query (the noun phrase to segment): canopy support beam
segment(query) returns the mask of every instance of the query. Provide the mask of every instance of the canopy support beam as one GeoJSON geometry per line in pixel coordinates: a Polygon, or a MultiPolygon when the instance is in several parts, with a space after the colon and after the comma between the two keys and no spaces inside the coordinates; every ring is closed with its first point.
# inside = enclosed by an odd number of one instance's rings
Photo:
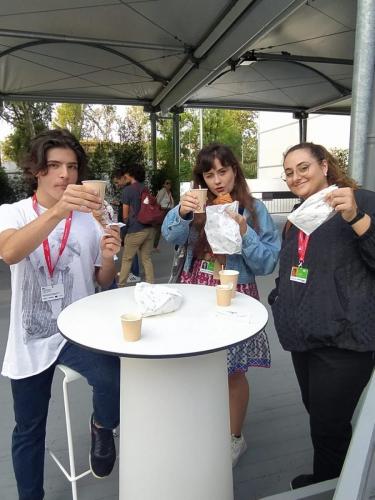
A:
{"type": "Polygon", "coordinates": [[[63,43],[72,43],[80,45],[88,46],[111,53],[129,62],[139,68],[154,80],[162,83],[165,85],[168,83],[167,80],[146,68],[145,66],[139,63],[132,58],[122,53],[117,50],[105,46],[100,44],[89,43],[83,42],[74,42],[63,40],[58,41],[56,40],[36,40],[34,41],[28,42],[12,47],[0,52],[0,59],[17,51],[25,49],[31,47],[41,45],[63,43]]]}
{"type": "Polygon", "coordinates": [[[155,172],[157,168],[157,140],[156,142],[157,134],[157,117],[155,112],[151,112],[150,114],[151,130],[151,140],[152,158],[152,162],[153,172],[155,172]]]}
{"type": "Polygon", "coordinates": [[[83,43],[89,45],[97,45],[114,46],[128,48],[174,51],[181,53],[187,52],[188,48],[186,47],[181,47],[166,45],[146,43],[147,42],[135,42],[116,40],[91,38],[60,34],[54,34],[39,32],[0,29],[0,36],[3,36],[11,38],[16,38],[34,40],[40,40],[73,43],[83,43]]]}
{"type": "Polygon", "coordinates": [[[293,118],[299,120],[299,143],[306,142],[307,138],[307,125],[308,113],[304,112],[298,112],[293,114],[293,118]]]}
{"type": "Polygon", "coordinates": [[[173,114],[173,155],[174,169],[178,176],[178,182],[180,182],[180,115],[179,111],[174,111],[173,114]]]}
{"type": "Polygon", "coordinates": [[[375,47],[375,8],[373,0],[358,0],[353,75],[353,92],[350,137],[349,171],[351,175],[359,184],[371,189],[375,189],[375,174],[374,169],[375,153],[373,141],[375,127],[372,124],[369,138],[367,135],[369,131],[369,117],[374,107],[373,90],[375,47]]]}

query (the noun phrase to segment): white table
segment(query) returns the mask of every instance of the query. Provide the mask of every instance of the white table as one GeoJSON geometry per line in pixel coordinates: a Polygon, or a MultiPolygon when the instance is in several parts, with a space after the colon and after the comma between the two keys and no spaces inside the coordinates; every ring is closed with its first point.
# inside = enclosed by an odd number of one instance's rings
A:
{"type": "Polygon", "coordinates": [[[243,294],[237,293],[229,308],[216,307],[215,288],[206,286],[174,284],[168,285],[181,291],[185,299],[180,309],[172,313],[143,319],[141,340],[133,343],[123,341],[120,314],[136,310],[133,287],[113,290],[87,297],[68,306],[59,316],[58,325],[64,336],[76,344],[98,351],[121,356],[120,487],[119,499],[126,500],[233,500],[233,487],[231,462],[226,348],[241,342],[262,330],[268,321],[267,311],[261,303],[243,294]]]}

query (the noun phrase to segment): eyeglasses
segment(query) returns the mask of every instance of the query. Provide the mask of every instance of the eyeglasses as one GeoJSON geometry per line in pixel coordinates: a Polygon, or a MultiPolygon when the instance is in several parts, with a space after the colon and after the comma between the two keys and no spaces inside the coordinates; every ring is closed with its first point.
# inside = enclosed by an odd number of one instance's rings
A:
{"type": "Polygon", "coordinates": [[[296,167],[295,171],[291,169],[288,169],[282,172],[281,177],[283,181],[287,182],[293,179],[293,178],[296,172],[299,176],[304,176],[308,174],[310,166],[313,164],[311,163],[301,163],[296,166],[296,167]]]}

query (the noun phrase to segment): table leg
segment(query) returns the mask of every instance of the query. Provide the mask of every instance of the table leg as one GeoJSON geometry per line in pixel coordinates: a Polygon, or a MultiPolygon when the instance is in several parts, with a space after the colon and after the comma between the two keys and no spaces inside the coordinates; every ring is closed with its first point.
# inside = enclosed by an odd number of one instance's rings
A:
{"type": "Polygon", "coordinates": [[[233,500],[233,488],[230,445],[229,411],[226,350],[210,354],[183,358],[155,359],[121,358],[121,419],[120,442],[120,500],[233,500]]]}

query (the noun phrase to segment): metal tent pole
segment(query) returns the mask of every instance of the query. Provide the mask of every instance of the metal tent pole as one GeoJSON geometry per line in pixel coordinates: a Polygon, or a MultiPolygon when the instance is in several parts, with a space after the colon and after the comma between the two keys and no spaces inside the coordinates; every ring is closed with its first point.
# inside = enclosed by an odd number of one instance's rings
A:
{"type": "Polygon", "coordinates": [[[375,173],[365,172],[370,169],[373,164],[374,156],[370,159],[366,152],[367,147],[369,154],[373,153],[374,147],[368,147],[367,138],[370,110],[374,108],[373,92],[372,94],[374,71],[375,47],[375,5],[373,0],[358,0],[353,76],[353,95],[351,116],[349,170],[352,177],[360,184],[369,187],[375,188],[375,173]]]}
{"type": "Polygon", "coordinates": [[[375,79],[373,79],[373,88],[371,94],[371,103],[369,109],[373,111],[369,113],[370,117],[365,147],[366,147],[365,157],[366,159],[365,168],[365,172],[363,186],[371,190],[375,191],[375,108],[375,101],[374,97],[375,89],[375,79]]]}
{"type": "Polygon", "coordinates": [[[308,113],[301,111],[302,112],[297,112],[293,113],[293,118],[299,120],[299,139],[300,143],[305,142],[306,142],[307,138],[307,123],[308,113]]]}
{"type": "Polygon", "coordinates": [[[151,111],[150,115],[151,129],[151,139],[152,157],[152,161],[153,171],[156,171],[157,167],[157,156],[156,137],[157,129],[156,125],[157,121],[156,113],[151,111]]]}
{"type": "Polygon", "coordinates": [[[174,112],[173,115],[173,152],[174,168],[178,175],[178,181],[179,183],[180,173],[180,123],[179,112],[174,112]]]}

